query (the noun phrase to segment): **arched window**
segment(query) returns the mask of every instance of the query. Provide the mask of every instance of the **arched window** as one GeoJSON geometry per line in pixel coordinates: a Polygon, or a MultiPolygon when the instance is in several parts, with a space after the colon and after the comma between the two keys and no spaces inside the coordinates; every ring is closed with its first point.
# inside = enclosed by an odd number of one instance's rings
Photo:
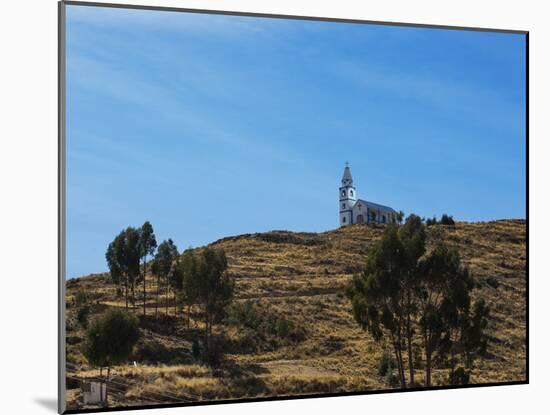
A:
{"type": "Polygon", "coordinates": [[[350,196],[354,197],[353,196],[353,190],[350,190],[350,196]]]}

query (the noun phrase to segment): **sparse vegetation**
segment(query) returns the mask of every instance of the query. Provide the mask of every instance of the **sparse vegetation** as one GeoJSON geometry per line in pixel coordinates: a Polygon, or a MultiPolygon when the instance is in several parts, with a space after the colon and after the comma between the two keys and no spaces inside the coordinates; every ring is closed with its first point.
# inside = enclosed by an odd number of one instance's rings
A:
{"type": "MultiPolygon", "coordinates": [[[[226,274],[234,280],[233,301],[212,325],[211,336],[223,343],[224,355],[217,366],[203,365],[204,309],[196,300],[181,301],[176,314],[174,296],[151,270],[154,260],[146,268],[147,291],[146,308],[155,308],[158,287],[160,308],[156,317],[150,312],[144,318],[140,310],[128,312],[140,315],[139,324],[140,339],[128,359],[138,365],[115,365],[114,379],[125,391],[109,390],[109,404],[129,406],[191,399],[215,399],[381,389],[400,386],[396,361],[390,344],[376,342],[354,322],[345,292],[353,273],[360,272],[371,249],[381,238],[386,228],[382,226],[355,225],[319,234],[276,231],[277,237],[261,237],[257,234],[225,238],[210,245],[225,252],[227,264],[226,274]],[[280,333],[247,327],[246,318],[232,320],[234,311],[248,302],[252,303],[259,321],[282,319],[290,322],[304,335],[298,342],[280,337],[285,331],[282,323],[280,333]],[[385,350],[392,351],[392,373],[380,376],[379,366],[385,350]]],[[[508,220],[482,223],[455,222],[455,226],[426,226],[426,252],[431,252],[439,239],[458,250],[462,265],[467,266],[476,283],[471,292],[470,322],[478,320],[468,328],[474,341],[478,326],[487,334],[484,354],[481,346],[469,353],[458,343],[447,352],[440,348],[432,366],[432,385],[511,381],[525,379],[525,307],[526,281],[525,220],[508,220]],[[479,299],[492,311],[487,319],[475,308],[479,299]],[[454,353],[456,363],[454,372],[450,370],[454,353]]],[[[90,326],[108,311],[125,309],[124,282],[117,283],[106,273],[67,281],[67,303],[71,305],[70,316],[75,315],[75,297],[80,290],[88,295],[91,306],[88,319],[90,326]]],[[[67,355],[71,377],[88,378],[97,376],[97,367],[90,365],[82,352],[87,331],[71,316],[67,320],[67,355]]],[[[412,345],[415,386],[425,379],[425,362],[423,349],[416,339],[412,345]]],[[[69,408],[80,408],[78,389],[68,389],[69,408]]],[[[405,372],[409,369],[406,339],[403,346],[405,372]]],[[[187,250],[197,257],[205,248],[187,250]]],[[[183,262],[185,253],[177,258],[177,265],[183,262]]]]}

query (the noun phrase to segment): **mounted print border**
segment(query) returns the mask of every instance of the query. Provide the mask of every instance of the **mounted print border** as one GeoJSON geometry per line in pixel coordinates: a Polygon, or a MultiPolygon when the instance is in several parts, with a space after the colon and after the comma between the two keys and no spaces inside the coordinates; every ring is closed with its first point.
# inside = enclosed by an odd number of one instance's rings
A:
{"type": "MultiPolygon", "coordinates": [[[[496,386],[529,384],[529,32],[525,31],[120,4],[62,1],[59,5],[58,136],[59,153],[58,406],[59,413],[81,413],[496,386]],[[326,153],[311,149],[318,144],[304,135],[304,150],[288,136],[306,132],[299,119],[308,125],[326,122],[331,101],[343,99],[343,89],[356,104],[363,98],[351,92],[365,87],[383,109],[388,92],[407,105],[415,92],[435,108],[445,108],[444,98],[431,96],[430,88],[441,84],[422,81],[415,90],[406,90],[412,78],[383,77],[384,66],[368,73],[349,64],[331,65],[331,69],[354,79],[354,88],[323,83],[333,75],[278,72],[270,69],[269,47],[260,52],[249,44],[262,33],[262,27],[249,27],[242,17],[258,23],[311,22],[308,37],[324,23],[332,26],[312,45],[309,38],[295,46],[308,55],[300,62],[333,62],[343,44],[347,55],[362,58],[354,36],[363,29],[377,31],[375,43],[385,39],[389,30],[408,29],[407,35],[393,31],[389,50],[415,31],[459,32],[520,37],[519,90],[509,92],[523,107],[501,105],[492,114],[497,125],[505,112],[519,121],[522,140],[510,141],[506,162],[490,159],[487,171],[506,165],[517,169],[518,179],[507,171],[501,181],[488,182],[487,189],[511,183],[519,189],[513,194],[495,191],[499,202],[512,201],[517,210],[500,208],[475,215],[465,208],[454,219],[451,205],[444,211],[428,212],[405,196],[391,198],[389,188],[408,176],[382,181],[373,155],[366,162],[355,149],[341,151],[325,143],[326,153]],[[116,193],[90,193],[86,187],[100,170],[83,170],[88,166],[104,166],[98,154],[111,152],[109,163],[132,142],[112,143],[93,130],[94,120],[87,118],[95,107],[114,135],[124,135],[124,123],[135,123],[134,136],[149,128],[142,95],[163,101],[164,110],[181,114],[165,122],[199,131],[202,125],[218,142],[204,132],[206,146],[182,161],[188,165],[180,192],[202,177],[191,179],[199,166],[217,166],[231,177],[236,189],[200,200],[200,210],[191,210],[196,197],[174,199],[189,216],[184,225],[187,239],[162,221],[178,217],[169,209],[149,218],[148,204],[130,194],[125,202],[92,211],[89,207],[116,193]],[[168,13],[173,26],[179,16],[203,18],[188,39],[213,50],[210,62],[194,63],[191,56],[205,50],[186,45],[188,78],[174,70],[174,80],[160,90],[153,82],[166,82],[159,74],[140,92],[117,91],[110,99],[94,96],[95,79],[82,86],[76,81],[78,70],[105,76],[113,88],[127,76],[145,76],[149,63],[138,50],[127,56],[135,60],[135,73],[128,74],[122,66],[111,72],[80,56],[78,64],[68,63],[74,50],[102,41],[92,55],[99,60],[116,59],[117,45],[101,50],[113,40],[90,29],[69,46],[68,9],[168,13]],[[277,131],[284,144],[235,138],[226,130],[253,133],[239,122],[247,110],[265,105],[266,112],[250,113],[271,128],[282,123],[274,110],[287,111],[292,122],[277,131]],[[98,240],[73,212],[86,209],[88,217],[99,217],[118,208],[128,211],[128,222],[111,230],[101,255],[91,258],[98,240]],[[259,190],[263,182],[281,197],[284,188],[297,187],[280,204],[264,190],[259,195],[270,200],[266,206],[255,206],[244,222],[240,193],[250,182],[259,190]],[[323,226],[325,178],[324,169],[330,158],[339,175],[333,181],[333,226],[323,226]],[[240,19],[248,33],[226,41],[205,18],[240,19]],[[226,60],[238,41],[254,52],[239,57],[245,66],[263,65],[259,75],[226,60]],[[301,166],[300,156],[312,153],[322,161],[307,160],[307,168],[320,167],[319,172],[300,170],[292,181],[287,165],[301,166]],[[228,79],[213,72],[198,73],[210,63],[231,71],[238,86],[223,88],[228,79]],[[211,155],[227,146],[226,153],[250,162],[233,170],[225,158],[211,155]],[[306,92],[277,96],[277,87],[302,83],[306,92]],[[494,312],[512,337],[508,342],[495,334],[494,312]],[[204,112],[202,122],[178,119],[202,114],[186,114],[190,101],[204,112]],[[500,368],[510,364],[514,373],[483,375],[483,367],[500,368]],[[317,113],[305,111],[299,118],[289,114],[311,99],[317,113]],[[245,91],[238,82],[252,85],[242,101],[232,101],[231,94],[245,91]],[[518,361],[496,354],[503,347],[511,348],[518,361]],[[86,148],[76,146],[72,134],[87,136],[86,148]],[[206,226],[193,228],[196,217],[206,216],[206,226]],[[219,111],[217,124],[208,121],[208,111],[219,111]],[[211,88],[197,95],[194,87],[210,83],[211,88]],[[268,172],[252,171],[256,159],[268,172]],[[221,203],[226,210],[209,210],[209,205],[221,203]],[[121,101],[126,107],[100,108],[121,101]],[[276,79],[272,89],[264,88],[271,78],[276,79]],[[518,217],[495,217],[510,211],[518,217]],[[361,368],[349,368],[354,357],[361,368]],[[125,331],[124,341],[111,341],[125,331]],[[215,39],[203,40],[203,31],[215,39]],[[292,214],[281,214],[287,205],[292,214]],[[319,184],[306,181],[316,176],[319,184]],[[92,269],[99,257],[102,265],[92,269]],[[376,90],[383,83],[387,92],[376,90]]],[[[141,136],[129,163],[148,164],[170,176],[180,161],[166,152],[157,151],[141,136]],[[151,153],[157,160],[140,161],[151,153]]],[[[505,84],[508,76],[496,68],[493,76],[479,75],[476,82],[492,82],[478,105],[501,103],[493,89],[505,84]]],[[[168,64],[177,64],[163,36],[150,27],[141,21],[133,33],[151,30],[149,51],[157,47],[168,64]]],[[[362,115],[350,106],[340,123],[337,119],[325,129],[349,132],[356,116],[362,129],[362,115]]],[[[204,190],[227,186],[221,173],[205,169],[204,190]]],[[[381,162],[398,172],[399,156],[383,158],[392,151],[377,139],[381,162]]],[[[451,86],[443,90],[466,102],[478,97],[451,86]]],[[[422,131],[398,106],[395,113],[414,131],[422,131]]],[[[465,148],[458,148],[456,157],[473,166],[481,159],[470,159],[465,148]]],[[[275,59],[285,59],[285,40],[276,43],[275,59]]],[[[455,200],[450,190],[433,186],[441,199],[455,200]]],[[[159,198],[171,198],[173,186],[164,189],[159,178],[159,198]]],[[[133,182],[127,179],[116,192],[131,194],[133,182]]],[[[450,106],[437,115],[443,118],[463,110],[450,106]]],[[[446,72],[453,63],[438,61],[433,67],[446,72]]],[[[103,188],[108,188],[110,166],[105,165],[103,188]]],[[[383,114],[393,135],[402,134],[383,114]]],[[[373,54],[401,63],[398,55],[373,54]]],[[[473,111],[460,114],[482,124],[473,111]]],[[[480,66],[491,59],[478,50],[480,66]]],[[[147,186],[157,182],[138,173],[147,186]]],[[[452,45],[472,45],[470,39],[452,45]]]]}

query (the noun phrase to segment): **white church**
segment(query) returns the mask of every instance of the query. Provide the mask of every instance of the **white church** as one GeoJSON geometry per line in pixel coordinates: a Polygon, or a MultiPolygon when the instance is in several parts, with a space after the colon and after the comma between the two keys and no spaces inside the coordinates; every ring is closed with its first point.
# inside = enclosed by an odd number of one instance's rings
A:
{"type": "Polygon", "coordinates": [[[344,226],[363,223],[370,224],[374,223],[381,224],[398,223],[398,213],[393,208],[375,203],[366,201],[362,199],[358,199],[356,189],[353,185],[353,181],[348,163],[346,164],[339,191],[339,206],[340,226],[344,226]]]}

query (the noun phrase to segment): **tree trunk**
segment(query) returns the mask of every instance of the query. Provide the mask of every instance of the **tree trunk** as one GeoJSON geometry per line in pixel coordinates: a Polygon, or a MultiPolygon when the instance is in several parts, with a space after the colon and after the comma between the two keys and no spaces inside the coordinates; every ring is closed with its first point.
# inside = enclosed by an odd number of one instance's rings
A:
{"type": "Polygon", "coordinates": [[[432,354],[431,350],[427,349],[426,352],[426,373],[425,386],[430,388],[431,384],[431,366],[432,354]]]}
{"type": "Polygon", "coordinates": [[[404,390],[405,386],[403,383],[403,375],[402,365],[400,361],[399,351],[397,346],[395,342],[393,344],[395,357],[397,364],[397,366],[398,374],[401,386],[404,390]]]}
{"type": "Polygon", "coordinates": [[[414,388],[414,366],[412,348],[412,332],[411,327],[410,312],[407,312],[407,328],[406,326],[407,334],[408,359],[409,373],[409,385],[414,388]]]}
{"type": "Polygon", "coordinates": [[[187,315],[187,327],[189,330],[190,326],[190,318],[191,308],[191,304],[188,304],[187,310],[188,308],[187,315]]]}
{"type": "Polygon", "coordinates": [[[147,263],[145,258],[144,263],[143,282],[143,315],[146,316],[146,267],[147,263]]]}
{"type": "Polygon", "coordinates": [[[406,388],[405,372],[404,367],[402,354],[401,349],[402,342],[401,333],[401,329],[398,329],[397,336],[397,349],[399,358],[398,362],[400,378],[402,388],[406,388]]]}
{"type": "Polygon", "coordinates": [[[124,281],[125,287],[125,296],[126,306],[126,310],[128,310],[128,279],[126,276],[124,281]]]}
{"type": "Polygon", "coordinates": [[[209,348],[209,343],[208,334],[209,332],[208,327],[208,323],[209,319],[207,310],[205,309],[205,348],[207,351],[209,348]]]}
{"type": "Polygon", "coordinates": [[[424,330],[423,336],[424,340],[424,345],[426,361],[425,385],[427,387],[431,386],[431,369],[432,351],[430,346],[429,339],[428,331],[425,329],[424,330]]]}
{"type": "Polygon", "coordinates": [[[169,289],[168,284],[166,284],[165,299],[165,310],[167,317],[168,315],[168,299],[169,289]]]}
{"type": "Polygon", "coordinates": [[[157,285],[156,298],[155,311],[155,315],[158,319],[158,306],[159,302],[160,284],[160,276],[157,276],[157,285]]]}

